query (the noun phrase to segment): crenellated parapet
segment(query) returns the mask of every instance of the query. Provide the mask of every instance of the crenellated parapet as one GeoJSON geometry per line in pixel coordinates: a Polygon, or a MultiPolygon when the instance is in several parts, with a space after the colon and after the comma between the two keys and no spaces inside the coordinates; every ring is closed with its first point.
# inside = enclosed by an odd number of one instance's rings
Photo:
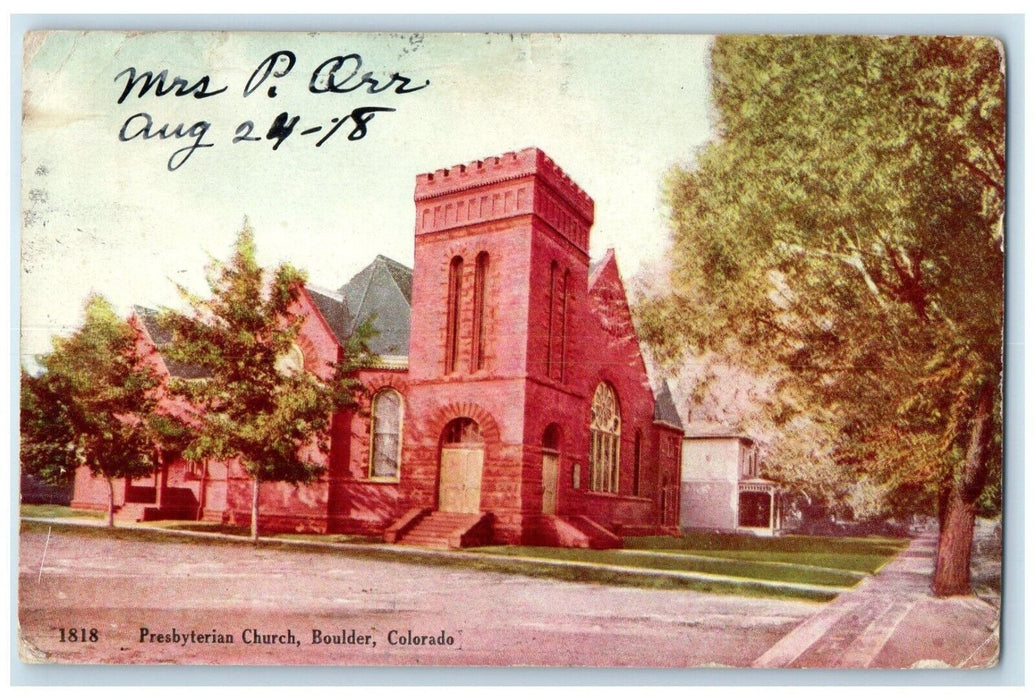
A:
{"type": "Polygon", "coordinates": [[[547,223],[582,250],[587,252],[589,230],[593,222],[594,201],[539,148],[528,148],[417,176],[414,198],[417,210],[416,235],[524,215],[534,214],[547,223]]]}

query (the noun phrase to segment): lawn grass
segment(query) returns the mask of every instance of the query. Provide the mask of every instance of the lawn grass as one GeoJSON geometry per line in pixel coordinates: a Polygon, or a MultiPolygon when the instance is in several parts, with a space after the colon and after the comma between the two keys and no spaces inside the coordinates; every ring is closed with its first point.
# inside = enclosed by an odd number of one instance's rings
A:
{"type": "Polygon", "coordinates": [[[768,584],[749,580],[729,581],[694,580],[674,575],[667,576],[664,571],[649,572],[617,571],[602,568],[566,566],[563,561],[547,562],[518,558],[480,557],[469,549],[466,556],[446,556],[434,551],[420,552],[404,549],[355,546],[345,550],[322,547],[327,538],[294,539],[254,544],[245,540],[199,538],[159,528],[118,528],[91,527],[23,521],[20,531],[41,533],[49,531],[72,536],[138,541],[159,544],[189,544],[193,546],[259,547],[283,549],[293,551],[306,550],[328,556],[343,556],[425,566],[448,567],[492,573],[526,576],[587,584],[632,587],[665,590],[688,590],[726,595],[788,599],[801,601],[826,602],[837,596],[834,591],[799,589],[793,585],[768,584]]]}
{"type": "Polygon", "coordinates": [[[229,525],[216,522],[192,521],[161,520],[142,523],[140,525],[155,527],[159,529],[176,530],[191,532],[209,533],[239,536],[250,536],[250,526],[229,525]]]}
{"type": "Polygon", "coordinates": [[[650,550],[678,554],[689,554],[727,559],[821,567],[859,573],[872,574],[877,572],[894,554],[848,554],[824,552],[790,552],[782,551],[768,552],[757,550],[697,550],[675,549],[673,550],[650,550]]]}
{"type": "Polygon", "coordinates": [[[908,544],[908,540],[882,537],[868,537],[864,538],[790,535],[770,538],[728,533],[691,533],[683,536],[629,537],[624,539],[625,549],[680,552],[732,559],[762,562],[779,562],[823,567],[848,571],[874,573],[908,544]]]}
{"type": "Polygon", "coordinates": [[[908,540],[876,537],[862,538],[803,536],[766,538],[734,533],[692,533],[684,536],[625,537],[623,550],[598,550],[511,546],[478,548],[478,551],[515,557],[591,563],[666,571],[722,575],[764,582],[851,588],[867,575],[874,573],[908,544],[908,540]]]}
{"type": "Polygon", "coordinates": [[[85,526],[68,523],[52,523],[24,520],[20,524],[20,533],[45,532],[49,531],[56,533],[87,538],[97,538],[166,543],[186,543],[202,545],[235,545],[235,541],[194,537],[189,534],[181,534],[160,528],[130,528],[122,526],[109,527],[85,526]]]}
{"type": "MultiPolygon", "coordinates": [[[[467,556],[444,556],[440,553],[364,546],[383,543],[378,537],[289,533],[274,536],[258,546],[316,550],[337,555],[423,565],[456,567],[482,571],[543,577],[575,582],[823,601],[836,597],[836,591],[809,590],[808,585],[848,589],[860,582],[866,573],[874,573],[909,543],[905,539],[796,536],[765,538],[739,534],[693,533],[679,537],[626,537],[623,550],[597,550],[544,547],[498,546],[467,549],[467,556]],[[321,545],[353,545],[346,550],[321,548],[321,545]],[[706,578],[717,575],[732,578],[718,581],[706,578]]],[[[192,537],[172,530],[248,537],[249,527],[190,521],[158,521],[144,528],[91,528],[57,525],[56,530],[80,535],[153,542],[235,546],[249,546],[250,542],[192,537]]],[[[104,512],[74,510],[64,506],[21,506],[24,517],[74,517],[105,518],[104,512]]],[[[43,523],[22,522],[22,531],[39,531],[43,523]]]]}
{"type": "MultiPolygon", "coordinates": [[[[251,535],[250,525],[232,525],[215,522],[164,520],[141,523],[137,526],[153,527],[158,529],[190,532],[209,533],[247,537],[251,535]]],[[[341,544],[367,544],[384,543],[382,538],[358,535],[299,533],[282,533],[268,534],[260,532],[260,536],[289,541],[341,544]]]]}
{"type": "Polygon", "coordinates": [[[20,515],[24,517],[55,518],[78,518],[105,519],[107,515],[106,511],[74,509],[68,506],[49,504],[20,504],[20,515]]]}
{"type": "Polygon", "coordinates": [[[341,544],[384,544],[384,539],[380,537],[365,535],[331,534],[293,533],[283,533],[274,535],[271,537],[291,542],[307,542],[341,544]]]}
{"type": "Polygon", "coordinates": [[[883,537],[846,537],[803,535],[785,535],[777,537],[761,537],[748,534],[705,532],[693,532],[680,536],[663,536],[629,537],[624,538],[626,546],[635,549],[701,549],[798,552],[835,551],[863,554],[895,552],[908,543],[907,539],[883,537]]]}
{"type": "MultiPolygon", "coordinates": [[[[189,520],[159,520],[134,524],[135,527],[150,527],[160,530],[176,530],[190,532],[207,533],[248,537],[250,533],[250,525],[232,525],[220,523],[189,520]]],[[[88,518],[102,520],[106,518],[106,513],[102,511],[84,510],[76,510],[65,506],[47,505],[21,505],[20,516],[34,518],[88,518]]],[[[295,533],[286,533],[269,535],[259,532],[263,536],[268,536],[289,541],[303,541],[348,544],[383,543],[383,539],[375,537],[355,535],[326,535],[295,533]]]]}
{"type": "Polygon", "coordinates": [[[764,581],[840,587],[852,587],[862,579],[864,575],[847,571],[818,570],[791,565],[783,565],[762,561],[742,560],[728,561],[666,556],[662,553],[637,550],[602,550],[541,547],[504,546],[480,548],[477,551],[523,558],[531,558],[593,563],[656,570],[712,574],[764,581]]]}

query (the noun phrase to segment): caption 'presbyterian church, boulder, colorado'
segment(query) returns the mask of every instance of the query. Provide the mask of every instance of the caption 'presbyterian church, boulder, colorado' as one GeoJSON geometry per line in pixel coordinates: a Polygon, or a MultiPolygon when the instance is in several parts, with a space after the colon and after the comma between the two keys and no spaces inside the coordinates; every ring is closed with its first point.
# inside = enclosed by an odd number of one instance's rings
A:
{"type": "MultiPolygon", "coordinates": [[[[262,531],[306,531],[379,535],[389,541],[454,547],[490,543],[606,547],[621,546],[621,535],[674,531],[678,524],[682,427],[667,387],[652,393],[613,251],[591,264],[588,251],[595,204],[543,151],[533,148],[417,176],[414,269],[380,256],[334,294],[307,287],[295,310],[304,320],[292,361],[311,372],[328,373],[349,334],[371,316],[377,334],[368,344],[379,360],[356,374],[367,389],[361,410],[333,415],[326,474],[312,484],[264,483],[259,493],[262,531]]],[[[154,477],[116,485],[117,517],[130,520],[195,519],[243,524],[250,521],[251,481],[239,463],[191,463],[172,455],[154,477]]],[[[167,337],[148,310],[138,309],[134,318],[159,369],[171,376],[190,376],[193,370],[161,357],[167,337]]],[[[107,507],[107,485],[83,468],[77,473],[73,507],[107,507]]]]}

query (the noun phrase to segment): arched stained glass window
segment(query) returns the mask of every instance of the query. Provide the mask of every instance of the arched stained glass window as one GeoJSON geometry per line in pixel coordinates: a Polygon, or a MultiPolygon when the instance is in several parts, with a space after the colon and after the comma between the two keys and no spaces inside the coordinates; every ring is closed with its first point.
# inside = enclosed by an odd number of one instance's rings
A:
{"type": "Polygon", "coordinates": [[[372,404],[372,427],[370,477],[377,479],[398,479],[401,455],[402,396],[393,389],[384,389],[375,394],[372,404]]]}
{"type": "Polygon", "coordinates": [[[621,418],[617,395],[612,387],[605,383],[601,383],[596,388],[592,402],[590,428],[591,436],[590,469],[591,491],[617,492],[619,484],[619,467],[621,418]]]}

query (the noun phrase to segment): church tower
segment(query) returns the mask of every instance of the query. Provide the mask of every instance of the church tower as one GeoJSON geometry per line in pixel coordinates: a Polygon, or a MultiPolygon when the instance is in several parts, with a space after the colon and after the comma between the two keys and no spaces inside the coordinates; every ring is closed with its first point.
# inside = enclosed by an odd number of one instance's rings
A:
{"type": "MultiPolygon", "coordinates": [[[[416,214],[411,339],[409,358],[410,404],[407,414],[420,417],[407,433],[410,443],[424,445],[410,454],[409,464],[419,464],[414,493],[430,507],[467,508],[495,514],[496,540],[521,541],[522,514],[542,513],[543,486],[539,473],[544,427],[534,418],[544,403],[576,406],[576,368],[572,361],[577,319],[585,317],[589,263],[588,246],[594,201],[537,147],[418,175],[414,195],[416,214]],[[441,484],[442,445],[463,438],[483,448],[481,483],[466,489],[467,496],[447,495],[441,484]]],[[[555,428],[550,441],[563,432],[555,428]]]]}
{"type": "Polygon", "coordinates": [[[410,370],[413,380],[520,377],[530,376],[561,381],[565,373],[565,319],[573,310],[564,308],[564,273],[569,289],[575,288],[578,276],[585,288],[588,268],[588,238],[593,219],[593,201],[542,150],[531,148],[418,176],[414,199],[417,211],[412,335],[417,338],[437,338],[440,342],[410,349],[410,370]],[[552,289],[554,301],[553,319],[538,297],[548,298],[552,289]]]}

